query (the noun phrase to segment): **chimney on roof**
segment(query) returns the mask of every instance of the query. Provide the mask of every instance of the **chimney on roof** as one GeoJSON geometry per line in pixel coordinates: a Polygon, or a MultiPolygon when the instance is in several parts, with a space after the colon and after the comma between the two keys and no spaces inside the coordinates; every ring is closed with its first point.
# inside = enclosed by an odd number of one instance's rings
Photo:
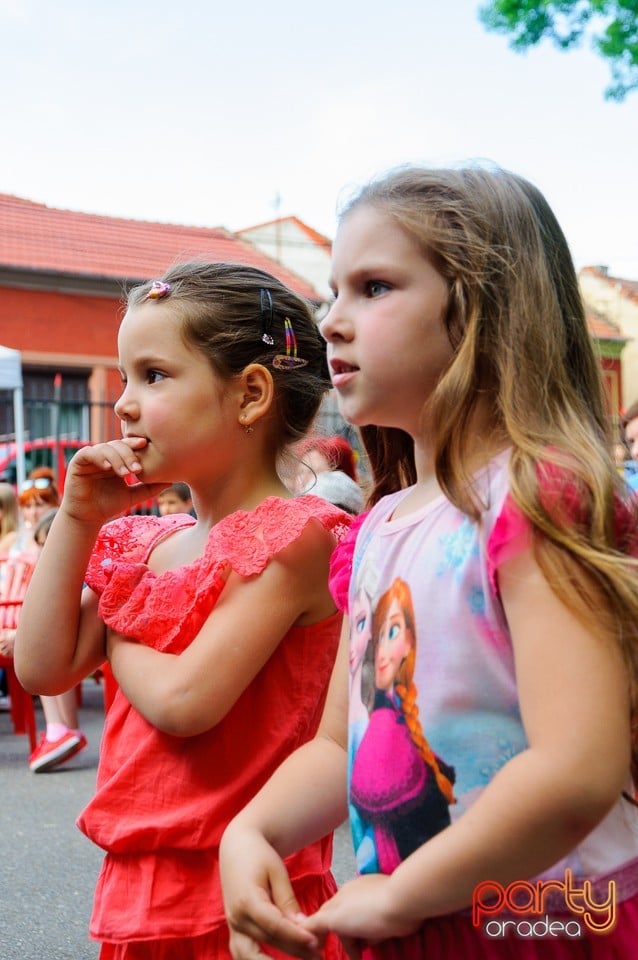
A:
{"type": "Polygon", "coordinates": [[[597,265],[593,268],[596,270],[604,276],[608,276],[609,274],[609,266],[607,265],[597,265]]]}

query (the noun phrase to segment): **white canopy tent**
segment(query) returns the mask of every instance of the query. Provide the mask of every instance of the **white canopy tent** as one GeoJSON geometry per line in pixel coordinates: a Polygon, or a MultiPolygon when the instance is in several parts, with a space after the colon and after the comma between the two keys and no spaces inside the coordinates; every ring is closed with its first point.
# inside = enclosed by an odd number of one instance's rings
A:
{"type": "Polygon", "coordinates": [[[19,351],[0,345],[0,389],[13,390],[14,415],[16,450],[16,475],[18,491],[25,479],[24,430],[23,405],[23,387],[21,355],[19,351]]]}

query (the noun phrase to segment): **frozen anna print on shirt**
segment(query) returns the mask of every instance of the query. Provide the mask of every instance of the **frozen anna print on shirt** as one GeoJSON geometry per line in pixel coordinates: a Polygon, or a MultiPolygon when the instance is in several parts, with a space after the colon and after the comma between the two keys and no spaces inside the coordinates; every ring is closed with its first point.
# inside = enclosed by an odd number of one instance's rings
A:
{"type": "Polygon", "coordinates": [[[351,621],[351,693],[359,701],[358,717],[351,712],[349,770],[351,807],[357,814],[356,829],[353,833],[359,871],[388,873],[426,841],[450,824],[449,804],[453,803],[454,770],[431,750],[420,724],[414,675],[417,639],[410,587],[397,577],[374,605],[363,589],[356,594],[351,621]],[[372,659],[374,674],[373,688],[368,696],[362,685],[364,659],[372,659]],[[364,729],[362,709],[367,702],[369,716],[364,729]],[[362,651],[362,637],[368,633],[368,647],[362,651]]]}

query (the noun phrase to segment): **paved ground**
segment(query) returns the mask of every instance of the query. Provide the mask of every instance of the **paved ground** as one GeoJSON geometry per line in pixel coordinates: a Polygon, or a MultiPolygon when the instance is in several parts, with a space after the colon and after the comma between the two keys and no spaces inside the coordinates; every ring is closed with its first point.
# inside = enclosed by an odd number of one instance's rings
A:
{"type": "MultiPolygon", "coordinates": [[[[89,940],[87,932],[94,885],[102,857],[102,852],[83,836],[75,825],[75,819],[93,792],[103,717],[102,690],[91,680],[84,683],[81,722],[89,741],[87,749],[57,770],[35,775],[27,769],[28,739],[13,734],[8,714],[0,713],[0,960],[95,960],[99,948],[89,940]]],[[[348,832],[345,827],[338,831],[335,853],[334,873],[340,883],[354,875],[348,832]]],[[[39,709],[36,715],[41,725],[42,715],[39,709]]]]}

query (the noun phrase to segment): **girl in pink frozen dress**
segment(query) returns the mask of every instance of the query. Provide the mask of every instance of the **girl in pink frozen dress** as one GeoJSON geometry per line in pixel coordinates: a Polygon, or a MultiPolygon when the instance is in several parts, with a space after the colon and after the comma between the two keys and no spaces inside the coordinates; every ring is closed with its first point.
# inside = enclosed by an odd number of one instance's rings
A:
{"type": "MultiPolygon", "coordinates": [[[[242,265],[194,263],[173,267],[161,280],[132,289],[118,339],[123,392],[116,404],[123,438],[79,450],[69,465],[62,504],[52,526],[26,600],[15,655],[21,682],[34,692],[55,694],[73,685],[109,658],[119,689],[106,717],[95,795],[79,818],[79,827],[106,852],[95,895],[90,935],[102,943],[101,960],[197,960],[230,957],[219,878],[218,847],[223,829],[290,752],[313,737],[317,729],[338,644],[342,617],[328,592],[328,565],[332,551],[347,529],[350,517],[314,495],[293,498],[279,477],[280,455],[309,428],[329,383],[324,345],[307,304],[267,273],[242,265]],[[177,477],[190,484],[196,515],[132,516],[104,522],[164,489],[177,477]],[[50,642],[50,623],[56,623],[56,644],[50,642]]],[[[331,874],[331,835],[326,832],[288,861],[298,899],[309,913],[337,890],[331,874]]],[[[341,958],[342,945],[333,937],[325,956],[341,958]]]]}
{"type": "Polygon", "coordinates": [[[454,169],[401,168],[364,187],[343,212],[333,249],[332,283],[336,299],[321,325],[341,413],[360,429],[373,472],[372,506],[358,530],[352,556],[338,550],[333,561],[335,596],[350,615],[318,737],[291,756],[227,829],[221,847],[222,880],[235,960],[255,960],[262,944],[274,944],[305,960],[317,957],[328,932],[337,932],[352,958],[462,960],[607,960],[635,956],[638,939],[638,807],[636,800],[638,689],[638,504],[626,491],[612,459],[612,426],[568,246],[552,212],[537,188],[513,173],[476,166],[454,169]],[[353,824],[370,849],[356,877],[310,917],[295,900],[281,859],[353,811],[373,822],[372,836],[353,824]],[[353,697],[350,728],[358,738],[348,754],[348,642],[355,644],[362,586],[367,592],[375,637],[386,636],[389,655],[375,658],[378,705],[362,731],[359,699],[353,697]],[[439,792],[425,803],[424,772],[414,758],[417,738],[439,792]],[[407,586],[412,604],[386,600],[399,580],[407,586]]]}

